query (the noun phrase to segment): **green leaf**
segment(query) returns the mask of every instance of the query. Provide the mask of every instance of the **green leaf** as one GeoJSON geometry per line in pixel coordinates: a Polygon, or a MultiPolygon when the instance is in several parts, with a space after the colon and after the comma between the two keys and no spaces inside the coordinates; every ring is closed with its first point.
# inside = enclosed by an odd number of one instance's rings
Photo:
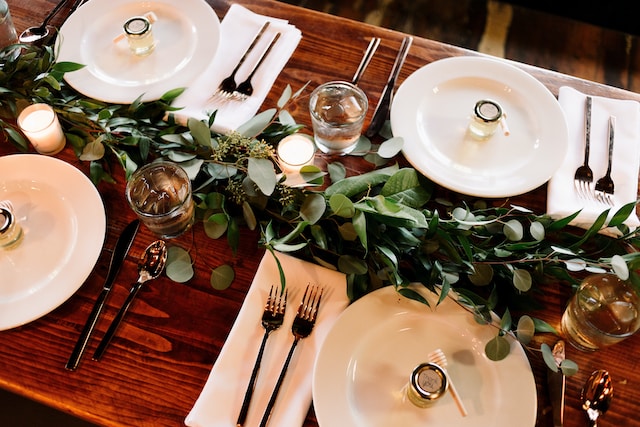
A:
{"type": "Polygon", "coordinates": [[[355,214],[356,211],[353,202],[349,198],[342,194],[335,194],[330,197],[329,201],[329,205],[334,214],[341,217],[346,218],[352,218],[355,214]]]}
{"type": "Polygon", "coordinates": [[[527,315],[520,316],[517,326],[516,335],[519,342],[525,346],[529,344],[535,333],[535,325],[534,321],[531,317],[527,315]]]}
{"type": "Polygon", "coordinates": [[[213,289],[218,290],[224,290],[228,288],[232,283],[235,278],[235,273],[233,269],[230,265],[225,264],[213,269],[210,279],[210,283],[213,289]]]}
{"type": "Polygon", "coordinates": [[[168,277],[175,282],[182,283],[186,282],[194,276],[194,272],[190,255],[187,251],[180,247],[174,246],[169,246],[167,254],[167,258],[165,272],[168,277]]]}
{"type": "Polygon", "coordinates": [[[405,204],[410,207],[417,208],[421,207],[431,198],[431,192],[424,188],[421,184],[418,173],[413,169],[401,169],[390,177],[381,190],[381,195],[392,199],[399,203],[405,204]]]}
{"type": "Polygon", "coordinates": [[[334,183],[325,190],[325,195],[328,197],[338,193],[343,194],[348,197],[351,197],[361,193],[374,186],[384,182],[398,170],[398,165],[369,172],[361,175],[350,177],[334,183]]]}
{"type": "Polygon", "coordinates": [[[513,276],[513,283],[516,289],[522,292],[527,292],[531,289],[532,283],[532,279],[531,275],[528,270],[520,269],[515,269],[513,276]]]}
{"type": "Polygon", "coordinates": [[[509,342],[505,337],[498,335],[488,342],[485,346],[485,353],[490,360],[494,361],[498,361],[502,360],[508,356],[510,352],[510,346],[509,342]]]}
{"type": "Polygon", "coordinates": [[[321,194],[315,193],[311,193],[306,196],[300,208],[300,215],[302,219],[310,224],[314,224],[320,220],[324,214],[326,207],[326,203],[324,198],[321,194]]]}
{"type": "Polygon", "coordinates": [[[542,343],[540,349],[541,347],[541,351],[543,358],[543,359],[548,368],[554,372],[558,372],[559,368],[553,356],[551,347],[545,343],[542,343]]]}
{"type": "Polygon", "coordinates": [[[378,149],[377,154],[381,157],[387,159],[393,158],[395,156],[400,152],[404,144],[404,141],[402,137],[396,137],[391,139],[390,139],[383,142],[378,149]]]}
{"type": "Polygon", "coordinates": [[[168,91],[162,95],[160,99],[165,102],[170,103],[182,94],[186,89],[187,88],[177,88],[168,91]]]}
{"type": "Polygon", "coordinates": [[[187,122],[188,127],[193,138],[196,143],[201,146],[206,147],[211,147],[211,131],[207,125],[203,122],[199,120],[193,118],[189,118],[187,122]]]}
{"type": "Polygon", "coordinates": [[[246,137],[255,137],[261,134],[269,125],[277,113],[277,109],[269,109],[258,114],[242,125],[237,129],[237,132],[246,137]]]}
{"type": "Polygon", "coordinates": [[[291,87],[288,83],[283,92],[278,100],[276,104],[278,108],[284,108],[284,106],[288,103],[292,96],[292,89],[291,87]]]}
{"type": "Polygon", "coordinates": [[[367,273],[368,269],[367,265],[365,261],[361,259],[351,255],[343,255],[339,257],[338,263],[338,267],[340,271],[346,274],[350,274],[363,275],[367,273]]]}
{"type": "Polygon", "coordinates": [[[611,227],[615,227],[623,225],[623,224],[635,210],[637,202],[634,201],[623,206],[614,214],[608,225],[611,227]]]}
{"type": "Polygon", "coordinates": [[[270,160],[266,159],[250,157],[248,161],[248,176],[253,182],[257,184],[259,189],[264,195],[268,196],[272,194],[275,188],[277,182],[277,178],[274,166],[270,160]]]}
{"type": "Polygon", "coordinates": [[[332,162],[327,165],[327,169],[329,174],[329,176],[332,182],[336,182],[340,181],[346,177],[346,168],[342,163],[338,162],[332,162]]]}
{"type": "Polygon", "coordinates": [[[217,239],[224,235],[227,230],[228,226],[228,218],[226,214],[222,213],[216,213],[210,216],[209,216],[208,220],[203,223],[204,230],[207,236],[213,239],[217,239]]]}
{"type": "Polygon", "coordinates": [[[579,371],[578,365],[573,361],[568,359],[566,359],[562,361],[560,365],[560,369],[565,376],[571,376],[575,374],[579,371]]]}
{"type": "Polygon", "coordinates": [[[90,161],[99,160],[103,158],[105,153],[105,149],[104,146],[100,140],[96,139],[85,146],[79,158],[84,161],[90,161]]]}
{"type": "Polygon", "coordinates": [[[513,241],[520,241],[524,236],[524,230],[522,224],[518,220],[512,219],[507,222],[504,226],[503,231],[508,240],[513,241]]]}

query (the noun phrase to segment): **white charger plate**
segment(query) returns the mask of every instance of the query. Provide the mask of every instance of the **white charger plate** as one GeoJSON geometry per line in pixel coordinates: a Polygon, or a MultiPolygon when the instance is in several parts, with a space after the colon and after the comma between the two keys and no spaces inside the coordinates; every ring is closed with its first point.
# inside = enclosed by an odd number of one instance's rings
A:
{"type": "Polygon", "coordinates": [[[506,197],[521,194],[534,189],[545,183],[561,165],[568,147],[568,130],[564,115],[556,99],[546,87],[528,73],[502,60],[480,57],[454,57],[433,62],[417,70],[402,83],[394,98],[391,110],[391,123],[394,136],[405,138],[403,152],[408,161],[425,176],[444,187],[464,194],[481,197],[506,197]],[[467,130],[476,102],[482,99],[491,99],[499,103],[506,114],[510,135],[506,137],[500,129],[488,140],[480,141],[469,135],[467,130]]]}
{"type": "Polygon", "coordinates": [[[473,315],[448,298],[436,307],[437,295],[421,292],[429,301],[432,308],[399,295],[393,287],[384,287],[365,296],[348,307],[338,319],[329,332],[319,352],[314,369],[313,384],[313,399],[316,416],[320,426],[363,427],[413,426],[450,427],[466,427],[490,426],[494,427],[535,426],[537,403],[535,380],[524,351],[517,341],[511,340],[511,352],[508,357],[498,362],[491,361],[484,355],[484,347],[496,334],[496,328],[475,322],[473,315]],[[442,349],[448,360],[448,372],[468,412],[467,417],[462,417],[449,392],[430,408],[420,410],[404,397],[403,388],[408,382],[412,370],[426,359],[427,355],[438,348],[442,349]]]}
{"type": "Polygon", "coordinates": [[[59,159],[38,155],[26,154],[0,157],[0,200],[8,200],[12,203],[16,217],[23,229],[24,235],[19,245],[7,250],[0,249],[0,331],[23,325],[48,313],[59,306],[75,293],[90,274],[101,252],[106,230],[106,221],[104,207],[98,191],[88,178],[75,167],[59,159]]]}
{"type": "Polygon", "coordinates": [[[92,0],[86,3],[67,19],[60,30],[60,50],[58,61],[69,61],[87,65],[83,69],[65,74],[65,79],[73,88],[89,97],[111,103],[131,103],[143,94],[142,100],[149,101],[158,99],[169,90],[187,86],[202,73],[214,58],[220,39],[220,22],[213,9],[203,0],[157,0],[153,1],[135,0],[92,0]],[[153,52],[146,56],[136,56],[130,52],[125,38],[115,44],[114,39],[123,32],[123,25],[130,17],[144,15],[150,12],[154,12],[158,19],[152,26],[156,46],[153,52]]]}

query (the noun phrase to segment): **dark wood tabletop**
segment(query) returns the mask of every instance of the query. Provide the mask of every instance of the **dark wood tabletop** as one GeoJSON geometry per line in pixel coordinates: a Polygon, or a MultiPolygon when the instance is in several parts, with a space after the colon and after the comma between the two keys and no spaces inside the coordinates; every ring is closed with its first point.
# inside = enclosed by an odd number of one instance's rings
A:
{"type": "MultiPolygon", "coordinates": [[[[23,326],[0,332],[0,387],[100,425],[109,426],[180,426],[193,406],[224,343],[264,252],[258,245],[259,234],[242,228],[238,255],[234,257],[225,239],[211,240],[204,236],[202,224],[196,224],[192,236],[198,253],[195,263],[196,276],[186,284],[177,284],[163,276],[144,289],[101,362],[93,362],[86,354],[77,372],[68,372],[64,366],[105,279],[111,251],[120,232],[135,217],[124,199],[124,176],[117,172],[115,184],[101,183],[98,188],[106,207],[107,232],[104,248],[91,275],[71,298],[47,315],[23,326]],[[214,291],[209,284],[210,269],[228,263],[236,269],[236,280],[226,291],[214,291]]],[[[404,34],[269,0],[239,0],[255,12],[288,20],[303,32],[302,41],[276,82],[264,106],[273,106],[287,83],[297,89],[309,80],[313,86],[328,80],[350,79],[371,36],[382,37],[382,43],[360,85],[374,106],[385,82],[404,34]]],[[[638,395],[640,386],[640,339],[636,336],[610,348],[593,353],[583,353],[569,347],[567,356],[579,364],[581,371],[567,380],[565,427],[586,426],[586,420],[579,404],[580,389],[591,372],[601,368],[609,370],[614,381],[615,399],[599,425],[640,426],[638,395]]],[[[92,352],[128,293],[128,284],[137,279],[137,257],[155,237],[142,227],[124,264],[87,352],[92,352]]],[[[622,99],[640,100],[640,95],[539,68],[516,64],[542,82],[556,96],[560,86],[569,85],[586,93],[622,99]]],[[[416,38],[400,76],[399,83],[418,68],[438,59],[478,53],[424,39],[416,38]]],[[[41,21],[57,2],[53,0],[8,0],[16,28],[20,31],[41,21]]],[[[545,376],[547,370],[538,351],[531,351],[528,355],[537,384],[538,402],[537,426],[552,426],[545,376]]],[[[560,284],[548,283],[541,296],[546,308],[533,314],[557,327],[570,290],[560,284]]],[[[545,186],[513,199],[515,203],[544,214],[546,191],[545,186]]],[[[80,161],[69,147],[56,156],[88,174],[88,165],[80,161]]],[[[207,0],[221,20],[232,2],[228,0],[207,0]]],[[[310,125],[307,107],[301,104],[291,111],[299,123],[310,125]]],[[[0,139],[0,156],[16,153],[14,146],[0,139]]],[[[541,336],[533,345],[537,349],[541,342],[554,343],[554,336],[541,336]]],[[[304,426],[318,426],[311,408],[304,426]]],[[[60,25],[61,16],[51,22],[60,25]]],[[[360,165],[353,159],[353,169],[360,165]]]]}

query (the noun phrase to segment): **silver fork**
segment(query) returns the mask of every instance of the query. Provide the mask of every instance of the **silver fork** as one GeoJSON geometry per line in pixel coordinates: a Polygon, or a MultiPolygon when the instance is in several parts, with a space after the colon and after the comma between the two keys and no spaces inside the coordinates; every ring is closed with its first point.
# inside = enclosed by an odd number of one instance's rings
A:
{"type": "Polygon", "coordinates": [[[280,37],[282,33],[276,33],[276,34],[265,51],[264,51],[262,55],[245,81],[239,84],[233,92],[232,98],[236,100],[243,101],[250,97],[252,95],[254,90],[251,82],[255,74],[280,37]]]}
{"type": "Polygon", "coordinates": [[[576,191],[581,198],[588,199],[592,198],[593,192],[593,172],[589,166],[590,144],[591,122],[592,100],[591,96],[586,96],[585,123],[585,137],[584,164],[577,168],[574,177],[574,184],[576,191]]]}
{"type": "Polygon", "coordinates": [[[247,57],[253,50],[258,42],[259,41],[270,24],[270,22],[266,21],[249,46],[242,56],[230,75],[224,79],[222,81],[215,92],[211,97],[211,100],[218,98],[231,98],[237,87],[235,77],[238,71],[245,61],[247,57]]]}
{"type": "Polygon", "coordinates": [[[603,203],[613,206],[614,202],[614,183],[611,177],[612,163],[616,117],[614,116],[610,116],[609,121],[609,136],[608,159],[608,166],[605,175],[596,182],[595,187],[595,191],[596,199],[603,203]]]}
{"type": "Polygon", "coordinates": [[[321,300],[323,289],[316,286],[308,285],[305,291],[297,311],[297,313],[292,325],[292,332],[294,339],[291,347],[272,394],[267,406],[259,427],[265,427],[268,421],[293,354],[299,341],[307,337],[312,333],[315,323],[321,300]]]}
{"type": "Polygon", "coordinates": [[[283,323],[287,300],[288,290],[284,290],[284,294],[277,288],[272,285],[267,299],[261,321],[262,326],[265,330],[262,341],[252,373],[245,394],[240,412],[236,423],[237,427],[242,427],[246,419],[254,389],[256,379],[259,371],[267,340],[270,334],[274,331],[280,328],[283,323]]]}

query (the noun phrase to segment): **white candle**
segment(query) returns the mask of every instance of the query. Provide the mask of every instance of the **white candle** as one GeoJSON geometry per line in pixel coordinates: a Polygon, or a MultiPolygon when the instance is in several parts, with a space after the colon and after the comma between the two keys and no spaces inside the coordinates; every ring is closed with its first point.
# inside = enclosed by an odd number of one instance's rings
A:
{"type": "Polygon", "coordinates": [[[292,134],[282,139],[279,144],[277,150],[278,157],[283,170],[291,172],[297,172],[304,166],[312,163],[316,152],[316,147],[311,137],[303,134],[292,134]]]}
{"type": "Polygon", "coordinates": [[[66,140],[60,124],[56,115],[51,106],[44,104],[34,104],[24,109],[20,114],[18,118],[18,125],[22,131],[39,153],[49,155],[54,155],[61,151],[65,146],[66,140]]]}

